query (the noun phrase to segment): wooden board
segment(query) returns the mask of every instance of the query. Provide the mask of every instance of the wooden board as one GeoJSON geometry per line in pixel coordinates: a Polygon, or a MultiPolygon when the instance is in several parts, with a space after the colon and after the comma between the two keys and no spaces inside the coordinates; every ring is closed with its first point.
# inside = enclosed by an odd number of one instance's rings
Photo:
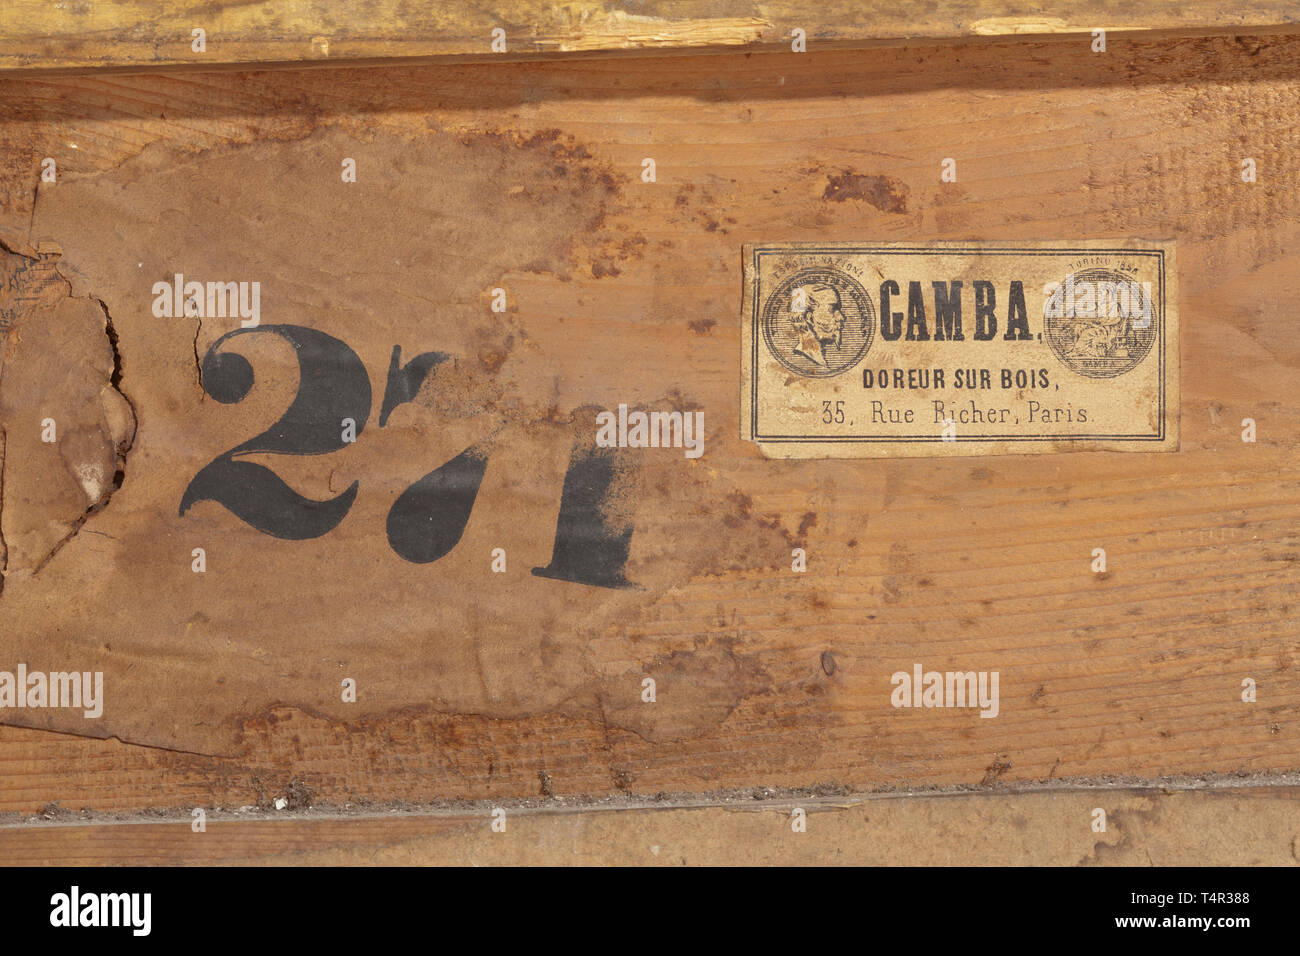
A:
{"type": "Polygon", "coordinates": [[[1153,0],[1137,5],[1109,0],[946,0],[925,4],[836,0],[811,6],[797,2],[757,3],[740,0],[658,0],[611,4],[590,1],[557,4],[536,0],[514,0],[494,6],[443,1],[413,4],[398,0],[309,4],[285,0],[220,6],[193,0],[161,4],[147,0],[99,4],[50,4],[36,0],[9,0],[0,12],[0,70],[145,69],[268,63],[321,63],[442,57],[468,58],[548,56],[627,51],[791,50],[795,30],[802,30],[810,51],[888,43],[1031,34],[1071,36],[1087,44],[1094,29],[1122,32],[1237,33],[1294,29],[1300,17],[1291,0],[1258,0],[1244,7],[1217,0],[1153,0]],[[194,49],[193,30],[204,30],[203,50],[194,49]],[[495,29],[503,30],[502,47],[493,48],[495,29]]]}
{"type": "Polygon", "coordinates": [[[1296,625],[1298,483],[1295,372],[1300,130],[1300,37],[1113,40],[1106,55],[1038,41],[848,52],[340,70],[7,79],[0,173],[0,233],[8,272],[47,276],[21,307],[3,373],[5,583],[0,608],[6,668],[103,670],[107,709],[95,722],[54,710],[2,713],[0,808],[12,811],[302,804],[705,793],[771,786],[845,791],[1226,775],[1266,781],[1300,766],[1296,625]],[[742,243],[801,240],[1170,237],[1178,242],[1182,325],[1182,449],[1173,455],[1074,454],[992,460],[779,463],[736,438],[742,243]],[[154,317],[152,283],[179,270],[205,279],[265,279],[264,320],[308,324],[350,343],[368,370],[377,414],[393,345],[456,355],[449,404],[428,395],[367,432],[328,469],[308,458],[290,476],[322,498],[358,480],[372,493],[337,532],[304,543],[269,540],[211,502],[178,516],[182,492],[204,463],[273,422],[293,392],[291,352],[248,348],[272,392],[241,408],[204,398],[196,364],[232,323],[154,317]],[[703,410],[708,449],[697,462],[669,450],[644,457],[622,517],[634,526],[627,575],[641,590],[583,587],[530,574],[550,562],[566,468],[588,412],[625,402],[703,410]],[[507,420],[462,540],[442,562],[410,567],[386,550],[386,508],[408,483],[481,437],[487,413],[507,420]],[[918,664],[1002,673],[1001,713],[892,709],[890,675],[918,664]],[[41,447],[45,416],[68,420],[67,444],[41,447]],[[59,182],[37,186],[44,157],[56,160],[59,182]],[[341,157],[358,159],[358,183],[340,182],[341,157]],[[342,676],[360,682],[356,703],[339,700],[342,676]],[[510,311],[490,311],[491,288],[506,289],[510,311]],[[208,571],[191,573],[191,549],[207,548],[208,571]],[[496,546],[510,555],[507,574],[489,572],[496,546]],[[942,159],[956,158],[957,182],[940,182],[942,159]],[[791,572],[792,549],[806,549],[808,572],[791,572]],[[644,678],[658,681],[656,703],[641,702],[644,678]],[[1240,179],[1245,157],[1256,160],[1257,182],[1240,179]],[[1257,682],[1257,702],[1242,702],[1243,679],[1257,682]]]}
{"type": "Polygon", "coordinates": [[[443,865],[730,866],[734,865],[977,866],[1295,866],[1300,859],[1300,834],[1294,787],[1247,787],[1227,790],[1054,792],[899,797],[861,801],[827,798],[754,800],[751,796],[724,806],[657,806],[542,808],[506,813],[504,831],[493,831],[490,807],[429,813],[335,816],[250,811],[208,815],[199,833],[190,814],[164,820],[78,822],[76,815],[0,828],[0,851],[11,865],[108,865],[443,865]],[[804,810],[804,831],[793,830],[794,810],[804,810]],[[1098,809],[1105,813],[1105,832],[1093,831],[1098,809]]]}

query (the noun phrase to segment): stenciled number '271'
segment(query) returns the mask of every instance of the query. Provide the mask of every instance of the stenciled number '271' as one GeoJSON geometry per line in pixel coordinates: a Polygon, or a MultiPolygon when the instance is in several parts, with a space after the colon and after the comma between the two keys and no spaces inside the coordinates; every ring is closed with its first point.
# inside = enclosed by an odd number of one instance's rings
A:
{"type": "MultiPolygon", "coordinates": [[[[217,501],[256,530],[281,539],[302,540],[323,536],[343,520],[358,494],[359,480],[335,498],[319,501],[297,494],[272,469],[240,458],[252,454],[322,455],[344,448],[342,421],[352,418],[358,438],[371,412],[372,394],[368,373],[358,355],[343,341],[311,328],[284,324],[235,329],[212,343],[202,362],[204,390],[223,404],[239,403],[255,383],[252,365],[242,354],[220,350],[235,335],[278,335],[294,348],[301,373],[297,392],[287,411],[269,429],[217,456],[192,478],[178,508],[182,516],[199,501],[217,501]]],[[[564,480],[551,564],[532,570],[537,576],[602,587],[635,588],[624,576],[633,528],[612,528],[603,515],[616,469],[612,450],[577,447],[573,453],[564,480]]],[[[387,540],[396,554],[413,563],[433,563],[453,549],[463,534],[487,466],[487,453],[475,444],[411,484],[391,506],[387,519],[387,540]]],[[[378,423],[382,429],[395,408],[414,399],[427,375],[450,356],[439,352],[424,352],[402,366],[400,346],[394,346],[378,423]]]]}

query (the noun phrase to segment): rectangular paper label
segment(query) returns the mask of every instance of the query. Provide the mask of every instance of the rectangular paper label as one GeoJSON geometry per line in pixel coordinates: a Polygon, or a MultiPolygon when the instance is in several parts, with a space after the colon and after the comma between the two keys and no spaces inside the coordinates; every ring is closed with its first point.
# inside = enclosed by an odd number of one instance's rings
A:
{"type": "Polygon", "coordinates": [[[745,245],[745,293],[742,324],[741,436],[775,458],[950,456],[1086,451],[1176,451],[1179,443],[1179,362],[1174,243],[1136,240],[1088,240],[1067,242],[795,243],[745,245]]]}

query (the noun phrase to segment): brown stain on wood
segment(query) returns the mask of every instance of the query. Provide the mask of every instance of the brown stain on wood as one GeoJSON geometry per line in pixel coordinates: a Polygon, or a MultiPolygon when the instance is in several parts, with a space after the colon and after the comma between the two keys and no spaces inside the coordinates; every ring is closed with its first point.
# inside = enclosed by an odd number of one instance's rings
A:
{"type": "Polygon", "coordinates": [[[863,201],[884,212],[903,214],[907,212],[908,187],[905,183],[887,176],[860,174],[848,169],[829,175],[822,197],[826,201],[842,203],[851,200],[863,201]]]}

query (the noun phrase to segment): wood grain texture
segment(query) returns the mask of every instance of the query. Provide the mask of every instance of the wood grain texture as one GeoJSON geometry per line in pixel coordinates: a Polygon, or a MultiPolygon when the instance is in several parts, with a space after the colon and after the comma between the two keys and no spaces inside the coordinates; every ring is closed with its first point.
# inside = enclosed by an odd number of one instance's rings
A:
{"type": "Polygon", "coordinates": [[[65,865],[482,866],[488,865],[683,866],[782,865],[815,866],[1296,866],[1300,861],[1300,828],[1294,787],[1182,792],[1121,790],[1024,794],[966,794],[878,799],[861,802],[819,799],[756,801],[724,807],[640,807],[507,812],[505,832],[491,832],[490,810],[321,818],[284,813],[280,819],[211,815],[203,833],[192,832],[190,816],[165,821],[90,824],[71,822],[0,827],[0,853],[10,865],[65,865]],[[807,832],[792,832],[792,809],[805,809],[807,832]],[[1092,832],[1095,808],[1106,811],[1106,833],[1092,832]]]}
{"type": "MultiPolygon", "coordinates": [[[[123,390],[141,422],[122,487],[41,570],[7,574],[0,613],[6,659],[94,661],[108,672],[120,706],[97,726],[8,711],[0,731],[0,808],[25,813],[47,804],[102,810],[256,804],[298,793],[317,804],[709,791],[756,786],[882,788],[1294,771],[1300,764],[1296,617],[1299,497],[1296,317],[1284,306],[1300,293],[1300,38],[1115,40],[1107,56],[1030,41],[870,52],[306,71],[6,80],[0,91],[7,119],[0,162],[0,238],[19,255],[54,240],[76,296],[100,296],[116,324],[123,390]],[[636,596],[547,598],[526,570],[547,560],[562,458],[524,457],[508,487],[485,488],[469,556],[402,594],[416,608],[436,592],[463,623],[465,644],[396,644],[380,626],[333,631],[323,623],[385,607],[383,594],[320,596],[319,640],[375,674],[356,706],[323,689],[338,669],[258,635],[250,617],[197,622],[202,640],[140,626],[138,612],[199,614],[212,598],[177,589],[165,601],[124,598],[167,561],[187,574],[189,543],[134,534],[135,522],[175,515],[168,455],[226,448],[178,403],[197,401],[193,351],[216,337],[188,323],[160,334],[134,271],[143,257],[161,268],[174,219],[107,202],[170,175],[197,231],[176,241],[282,264],[288,199],[312,189],[261,181],[272,218],[254,229],[250,206],[213,220],[210,186],[226,170],[303,168],[321,154],[322,181],[337,180],[337,144],[357,150],[386,190],[441,188],[403,157],[459,150],[456,170],[501,169],[500,187],[446,195],[452,222],[559,221],[562,232],[539,263],[500,243],[426,322],[458,340],[502,393],[526,396],[529,426],[620,401],[656,403],[673,394],[706,412],[710,445],[698,470],[662,458],[636,514],[634,568],[655,585],[636,596]],[[735,437],[743,241],[1116,237],[1174,237],[1182,266],[1182,451],[1173,455],[1079,454],[1000,460],[773,463],[735,437]],[[1002,671],[1002,714],[891,709],[890,673],[913,666],[1002,671]],[[481,304],[486,277],[502,277],[519,309],[512,355],[481,304]],[[505,532],[523,538],[509,586],[485,584],[486,545],[505,532]],[[255,695],[216,685],[239,665],[255,675],[255,695]],[[643,675],[660,680],[660,700],[649,713],[638,699],[643,675]],[[62,181],[36,189],[42,157],[56,157],[62,181]],[[877,207],[858,177],[887,181],[889,201],[877,207]],[[808,574],[789,573],[791,547],[809,550],[808,574]],[[939,183],[941,158],[957,157],[958,182],[939,183]],[[1106,547],[1110,572],[1091,573],[1091,550],[1106,547]],[[639,181],[644,156],[657,159],[658,183],[639,181]],[[1242,678],[1259,682],[1258,703],[1240,701],[1242,678]],[[1258,421],[1258,443],[1239,440],[1244,417],[1258,421]],[[1258,183],[1238,177],[1245,156],[1258,162],[1258,183]],[[157,220],[112,222],[109,207],[157,220]],[[538,629],[493,630],[535,618],[538,629]]],[[[414,240],[367,237],[354,268],[414,297],[411,271],[386,264],[414,240]]],[[[345,244],[354,224],[324,203],[307,204],[293,228],[345,244]]],[[[379,354],[392,346],[373,303],[367,320],[337,326],[379,354]]],[[[327,280],[301,296],[350,294],[327,280]]],[[[272,567],[288,553],[267,546],[255,559],[272,567]]],[[[326,549],[302,565],[328,576],[326,549]]],[[[398,191],[369,197],[386,210],[398,191]]]]}
{"type": "Polygon", "coordinates": [[[1300,16],[1291,0],[1260,0],[1243,7],[1218,0],[1151,0],[1138,6],[1115,0],[943,0],[929,4],[836,1],[814,4],[786,0],[758,3],[748,0],[640,0],[617,3],[511,0],[494,4],[441,2],[413,4],[398,0],[353,1],[324,4],[288,0],[254,3],[167,2],[131,0],[109,4],[51,4],[38,0],[9,0],[0,11],[0,70],[211,67],[221,65],[411,59],[548,56],[594,52],[789,49],[793,29],[803,29],[812,49],[1023,34],[1086,35],[1100,27],[1111,31],[1232,33],[1292,29],[1300,16]],[[492,53],[492,29],[506,30],[506,53],[492,53]],[[192,30],[206,30],[206,50],[191,49],[192,30]]]}

